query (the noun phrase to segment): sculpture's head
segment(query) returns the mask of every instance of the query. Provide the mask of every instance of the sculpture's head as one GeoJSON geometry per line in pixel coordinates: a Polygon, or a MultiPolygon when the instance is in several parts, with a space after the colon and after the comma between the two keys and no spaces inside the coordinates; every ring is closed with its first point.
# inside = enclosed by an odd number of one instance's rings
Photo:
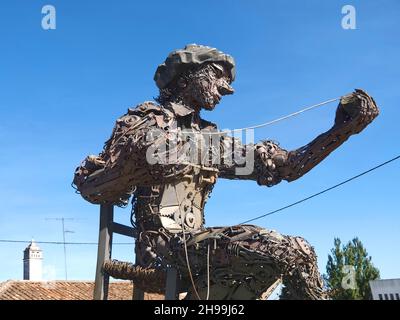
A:
{"type": "Polygon", "coordinates": [[[213,110],[220,101],[223,95],[232,94],[234,91],[230,85],[235,77],[235,64],[232,57],[217,50],[218,49],[197,45],[187,45],[184,49],[173,51],[168,57],[163,64],[159,65],[155,74],[154,79],[160,90],[160,94],[157,100],[163,104],[170,102],[181,102],[197,110],[203,108],[207,110],[213,110]]]}

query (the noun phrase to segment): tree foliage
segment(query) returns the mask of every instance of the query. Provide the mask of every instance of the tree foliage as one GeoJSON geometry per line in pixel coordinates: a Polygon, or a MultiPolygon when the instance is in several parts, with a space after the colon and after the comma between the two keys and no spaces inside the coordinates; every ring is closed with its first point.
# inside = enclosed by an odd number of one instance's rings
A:
{"type": "Polygon", "coordinates": [[[334,238],[334,247],[328,256],[328,260],[326,268],[327,273],[324,277],[327,287],[330,293],[330,297],[335,300],[364,300],[372,298],[369,285],[370,280],[379,279],[380,275],[379,271],[372,263],[371,258],[368,254],[361,241],[357,237],[342,246],[339,238],[334,238]]]}

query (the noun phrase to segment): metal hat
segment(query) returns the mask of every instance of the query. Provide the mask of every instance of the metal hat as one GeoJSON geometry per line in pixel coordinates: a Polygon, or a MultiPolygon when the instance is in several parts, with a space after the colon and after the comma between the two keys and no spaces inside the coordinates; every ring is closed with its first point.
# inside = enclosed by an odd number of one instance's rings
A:
{"type": "Polygon", "coordinates": [[[214,62],[223,64],[226,68],[232,82],[235,78],[235,61],[231,56],[211,47],[194,44],[189,44],[183,49],[176,50],[170,53],[165,62],[159,65],[154,76],[154,79],[159,89],[164,89],[178,76],[195,66],[198,66],[204,63],[214,62]]]}

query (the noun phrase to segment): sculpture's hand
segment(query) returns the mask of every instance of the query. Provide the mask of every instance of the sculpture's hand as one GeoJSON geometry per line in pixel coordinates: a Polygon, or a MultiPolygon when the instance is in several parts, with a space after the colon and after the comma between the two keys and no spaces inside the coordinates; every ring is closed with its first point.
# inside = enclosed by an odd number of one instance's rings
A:
{"type": "Polygon", "coordinates": [[[285,180],[289,181],[293,181],[299,178],[305,174],[326,158],[329,154],[341,145],[352,135],[360,132],[379,115],[379,110],[374,100],[367,93],[362,90],[356,89],[354,93],[344,96],[341,100],[336,112],[335,124],[330,130],[320,135],[308,144],[296,150],[290,151],[285,165],[281,167],[277,166],[279,171],[285,180]]]}
{"type": "Polygon", "coordinates": [[[360,89],[356,89],[355,92],[349,95],[342,97],[339,105],[337,109],[335,121],[335,126],[341,127],[348,128],[352,134],[361,132],[370,123],[377,117],[379,113],[379,109],[376,104],[373,98],[369,96],[366,92],[360,89]]]}

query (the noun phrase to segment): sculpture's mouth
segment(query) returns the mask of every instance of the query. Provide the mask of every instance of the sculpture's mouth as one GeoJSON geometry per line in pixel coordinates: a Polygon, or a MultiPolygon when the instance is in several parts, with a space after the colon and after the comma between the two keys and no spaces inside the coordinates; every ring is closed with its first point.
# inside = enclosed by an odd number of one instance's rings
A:
{"type": "Polygon", "coordinates": [[[206,98],[203,104],[203,108],[206,110],[213,110],[217,104],[221,101],[222,97],[222,95],[218,94],[213,94],[206,98]]]}

